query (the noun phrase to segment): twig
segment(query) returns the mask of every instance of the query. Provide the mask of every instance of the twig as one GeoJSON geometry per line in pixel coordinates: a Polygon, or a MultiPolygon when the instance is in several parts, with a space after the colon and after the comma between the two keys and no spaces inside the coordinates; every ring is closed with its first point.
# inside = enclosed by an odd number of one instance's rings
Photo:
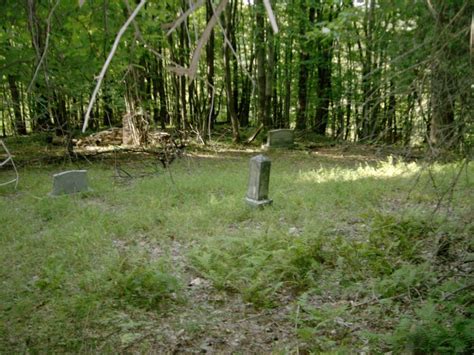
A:
{"type": "Polygon", "coordinates": [[[11,154],[6,146],[3,141],[4,140],[0,140],[0,144],[3,148],[7,154],[7,159],[4,160],[0,165],[0,167],[4,165],[8,162],[11,162],[12,165],[16,175],[16,178],[10,181],[3,183],[0,184],[0,186],[4,186],[13,183],[15,183],[15,189],[16,191],[19,181],[19,176],[18,171],[14,162],[11,154]]]}
{"type": "Polygon", "coordinates": [[[387,300],[391,300],[400,298],[407,295],[406,293],[403,293],[389,297],[378,299],[380,298],[373,298],[363,302],[356,304],[352,304],[351,302],[351,306],[355,308],[367,305],[381,302],[387,300]]]}
{"type": "Polygon", "coordinates": [[[114,43],[105,63],[97,79],[97,83],[92,95],[90,102],[87,109],[82,130],[83,134],[86,131],[91,111],[93,106],[95,102],[96,97],[101,85],[108,67],[116,51],[121,38],[128,27],[133,20],[137,15],[140,10],[145,4],[147,0],[141,0],[141,1],[119,31],[115,39],[114,43]]]}
{"type": "MultiPolygon", "coordinates": [[[[459,172],[457,173],[448,189],[442,193],[437,202],[437,204],[435,208],[432,213],[432,216],[434,216],[440,208],[442,204],[446,197],[447,195],[449,199],[448,203],[448,207],[449,209],[449,205],[452,201],[451,200],[454,193],[454,190],[460,178],[460,177],[465,165],[467,167],[468,163],[468,159],[464,159],[459,169],[459,172]]],[[[432,181],[435,188],[436,189],[435,181],[431,171],[432,170],[428,170],[432,181]]]]}
{"type": "Polygon", "coordinates": [[[472,288],[474,288],[474,283],[467,285],[460,288],[446,295],[442,298],[442,301],[446,301],[447,300],[458,293],[465,290],[472,288]]]}

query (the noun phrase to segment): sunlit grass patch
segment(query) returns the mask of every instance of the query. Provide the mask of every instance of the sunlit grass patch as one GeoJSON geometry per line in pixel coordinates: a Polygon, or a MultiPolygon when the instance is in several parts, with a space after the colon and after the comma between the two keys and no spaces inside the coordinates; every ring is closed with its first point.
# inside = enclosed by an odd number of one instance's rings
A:
{"type": "Polygon", "coordinates": [[[334,181],[355,181],[360,179],[373,178],[379,179],[390,178],[398,178],[402,177],[409,178],[418,173],[423,168],[416,162],[407,163],[399,161],[395,162],[392,156],[385,161],[374,164],[359,164],[359,166],[355,168],[346,168],[336,167],[328,169],[329,168],[321,168],[314,170],[304,171],[300,171],[298,177],[299,181],[322,183],[334,181]]]}

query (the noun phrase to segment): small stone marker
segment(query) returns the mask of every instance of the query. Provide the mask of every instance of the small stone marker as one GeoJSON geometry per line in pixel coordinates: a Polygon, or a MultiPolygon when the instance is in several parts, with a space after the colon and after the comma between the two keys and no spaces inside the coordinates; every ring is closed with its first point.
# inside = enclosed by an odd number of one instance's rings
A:
{"type": "Polygon", "coordinates": [[[269,186],[269,182],[271,163],[270,159],[262,155],[258,155],[250,159],[250,168],[248,189],[247,194],[245,199],[248,204],[253,207],[259,207],[271,204],[272,200],[268,198],[269,186]]]}
{"type": "Polygon", "coordinates": [[[263,148],[292,148],[294,145],[294,129],[277,129],[268,131],[267,144],[263,148]]]}
{"type": "Polygon", "coordinates": [[[87,180],[87,170],[70,170],[72,171],[67,171],[56,174],[53,175],[53,190],[51,193],[51,195],[55,196],[63,194],[69,194],[73,193],[89,191],[87,180]]]}

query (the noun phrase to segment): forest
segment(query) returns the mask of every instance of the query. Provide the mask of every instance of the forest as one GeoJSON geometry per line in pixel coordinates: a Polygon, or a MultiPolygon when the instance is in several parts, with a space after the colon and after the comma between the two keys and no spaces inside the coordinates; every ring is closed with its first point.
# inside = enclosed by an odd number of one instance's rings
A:
{"type": "MultiPolygon", "coordinates": [[[[472,45],[470,41],[472,4],[464,0],[310,1],[276,1],[272,4],[277,32],[273,29],[262,0],[214,3],[210,0],[193,2],[168,0],[145,2],[123,36],[104,76],[95,102],[90,109],[88,130],[96,130],[130,124],[139,131],[170,127],[187,132],[205,144],[216,125],[227,122],[234,143],[242,140],[242,129],[263,124],[266,129],[290,127],[343,141],[438,147],[466,150],[472,139],[472,45]]],[[[116,35],[139,3],[131,1],[9,1],[1,4],[2,19],[0,67],[2,79],[1,133],[5,136],[47,131],[60,135],[77,135],[80,131],[100,71],[110,52],[116,35]]]]}
{"type": "Polygon", "coordinates": [[[0,288],[0,353],[269,354],[366,353],[403,354],[474,354],[474,187],[472,159],[473,133],[474,1],[464,0],[0,0],[0,288]]]}

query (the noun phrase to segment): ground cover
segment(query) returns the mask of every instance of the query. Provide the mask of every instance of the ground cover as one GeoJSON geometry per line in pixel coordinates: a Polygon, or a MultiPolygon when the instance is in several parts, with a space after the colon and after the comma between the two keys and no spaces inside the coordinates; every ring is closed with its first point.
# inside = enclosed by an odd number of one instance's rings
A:
{"type": "MultiPolygon", "coordinates": [[[[0,189],[0,349],[4,352],[188,352],[297,353],[331,351],[374,351],[472,352],[474,341],[472,264],[474,259],[472,169],[465,161],[440,164],[402,160],[362,146],[339,146],[267,152],[272,161],[270,193],[274,206],[260,210],[248,209],[243,200],[246,190],[249,158],[258,153],[256,149],[202,149],[190,151],[165,171],[153,157],[136,155],[105,157],[101,160],[73,162],[56,160],[54,165],[42,160],[27,161],[17,154],[21,184],[16,192],[9,186],[0,189]],[[92,192],[51,198],[51,174],[72,168],[87,168],[92,192]]],[[[0,170],[0,181],[12,172],[0,170]]]]}

